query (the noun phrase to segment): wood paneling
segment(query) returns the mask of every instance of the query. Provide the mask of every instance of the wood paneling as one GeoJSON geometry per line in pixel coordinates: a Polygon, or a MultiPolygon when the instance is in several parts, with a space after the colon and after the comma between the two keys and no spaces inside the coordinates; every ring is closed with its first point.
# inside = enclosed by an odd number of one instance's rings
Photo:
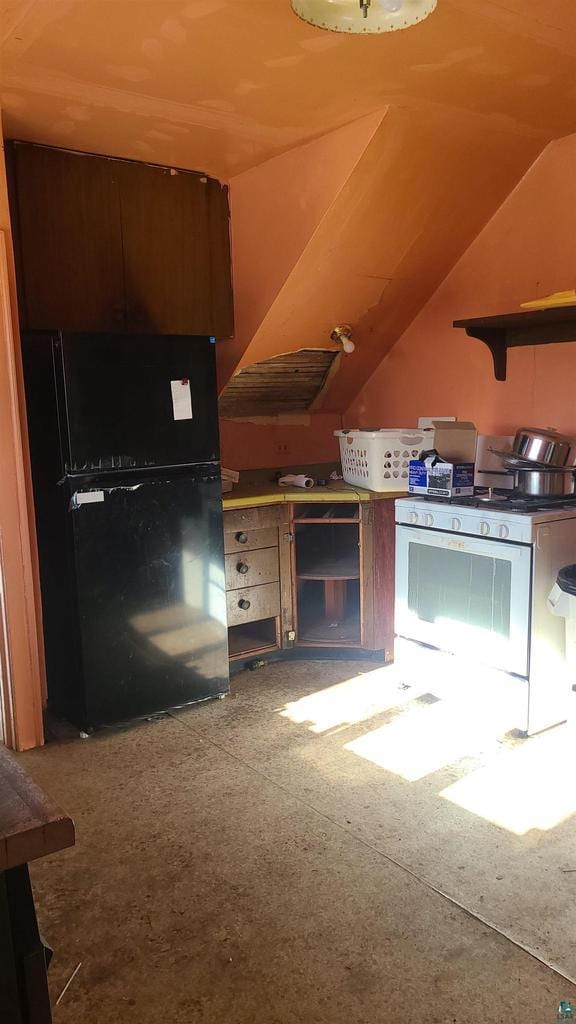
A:
{"type": "Polygon", "coordinates": [[[16,143],[6,148],[9,156],[11,204],[18,260],[17,265],[21,325],[28,329],[64,328],[73,331],[122,329],[124,322],[123,264],[118,183],[115,171],[121,165],[117,162],[31,145],[16,143]]]}
{"type": "Polygon", "coordinates": [[[174,172],[169,169],[126,162],[118,165],[120,189],[122,243],[124,255],[125,297],[128,328],[152,333],[197,334],[211,334],[213,325],[212,313],[210,235],[208,204],[208,179],[195,174],[174,172]]]}
{"type": "Polygon", "coordinates": [[[334,360],[339,354],[337,350],[319,349],[303,349],[247,366],[232,377],[220,397],[219,412],[222,417],[262,415],[309,410],[323,387],[334,360]]]}
{"type": "Polygon", "coordinates": [[[211,305],[211,321],[213,325],[213,333],[219,339],[231,338],[234,333],[234,315],[232,271],[229,201],[229,189],[216,180],[209,177],[207,184],[210,245],[211,305]]]}
{"type": "Polygon", "coordinates": [[[230,336],[233,330],[228,203],[228,191],[218,182],[198,173],[47,148],[27,143],[9,143],[12,204],[18,252],[18,276],[21,324],[28,329],[60,329],[74,331],[137,331],[149,333],[230,336]]]}

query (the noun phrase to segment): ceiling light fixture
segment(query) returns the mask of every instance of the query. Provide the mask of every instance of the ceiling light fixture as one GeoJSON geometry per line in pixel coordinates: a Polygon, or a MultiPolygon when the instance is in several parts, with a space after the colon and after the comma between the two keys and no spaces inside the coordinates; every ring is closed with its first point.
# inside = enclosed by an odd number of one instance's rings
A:
{"type": "Polygon", "coordinates": [[[332,31],[354,33],[380,33],[394,31],[410,27],[427,18],[436,8],[438,0],[291,0],[292,10],[303,20],[319,28],[332,31]]]}
{"type": "Polygon", "coordinates": [[[334,328],[330,336],[331,340],[338,344],[341,344],[343,349],[346,354],[351,354],[355,349],[355,343],[351,340],[352,336],[352,330],[351,326],[344,324],[334,328]]]}

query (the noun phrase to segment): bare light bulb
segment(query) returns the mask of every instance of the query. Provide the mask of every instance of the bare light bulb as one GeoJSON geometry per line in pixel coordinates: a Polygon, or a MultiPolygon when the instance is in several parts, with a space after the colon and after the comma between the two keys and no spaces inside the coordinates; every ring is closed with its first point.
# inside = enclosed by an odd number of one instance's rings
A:
{"type": "Polygon", "coordinates": [[[348,325],[341,325],[334,328],[330,336],[332,341],[342,345],[343,351],[347,354],[351,354],[355,349],[355,343],[351,340],[352,332],[352,328],[348,325]]]}

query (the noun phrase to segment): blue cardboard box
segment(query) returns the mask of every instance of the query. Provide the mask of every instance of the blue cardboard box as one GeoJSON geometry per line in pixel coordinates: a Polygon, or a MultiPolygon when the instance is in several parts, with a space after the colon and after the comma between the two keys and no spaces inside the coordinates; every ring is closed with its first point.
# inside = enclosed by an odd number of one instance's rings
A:
{"type": "Polygon", "coordinates": [[[474,463],[450,463],[435,459],[409,461],[409,485],[408,489],[410,493],[447,497],[473,495],[474,491],[474,463]]]}
{"type": "Polygon", "coordinates": [[[476,449],[477,432],[474,423],[435,421],[427,439],[427,450],[420,459],[409,461],[409,493],[444,497],[465,496],[474,494],[474,464],[476,449]]]}

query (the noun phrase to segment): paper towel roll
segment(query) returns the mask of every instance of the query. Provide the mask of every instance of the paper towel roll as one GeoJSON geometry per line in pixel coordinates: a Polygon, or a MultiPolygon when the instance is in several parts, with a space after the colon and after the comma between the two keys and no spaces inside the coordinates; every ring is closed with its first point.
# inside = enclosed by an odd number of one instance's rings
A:
{"type": "Polygon", "coordinates": [[[280,486],[295,486],[305,488],[310,488],[314,486],[314,480],[310,477],[304,474],[296,475],[290,475],[290,474],[280,478],[278,482],[280,486]]]}

